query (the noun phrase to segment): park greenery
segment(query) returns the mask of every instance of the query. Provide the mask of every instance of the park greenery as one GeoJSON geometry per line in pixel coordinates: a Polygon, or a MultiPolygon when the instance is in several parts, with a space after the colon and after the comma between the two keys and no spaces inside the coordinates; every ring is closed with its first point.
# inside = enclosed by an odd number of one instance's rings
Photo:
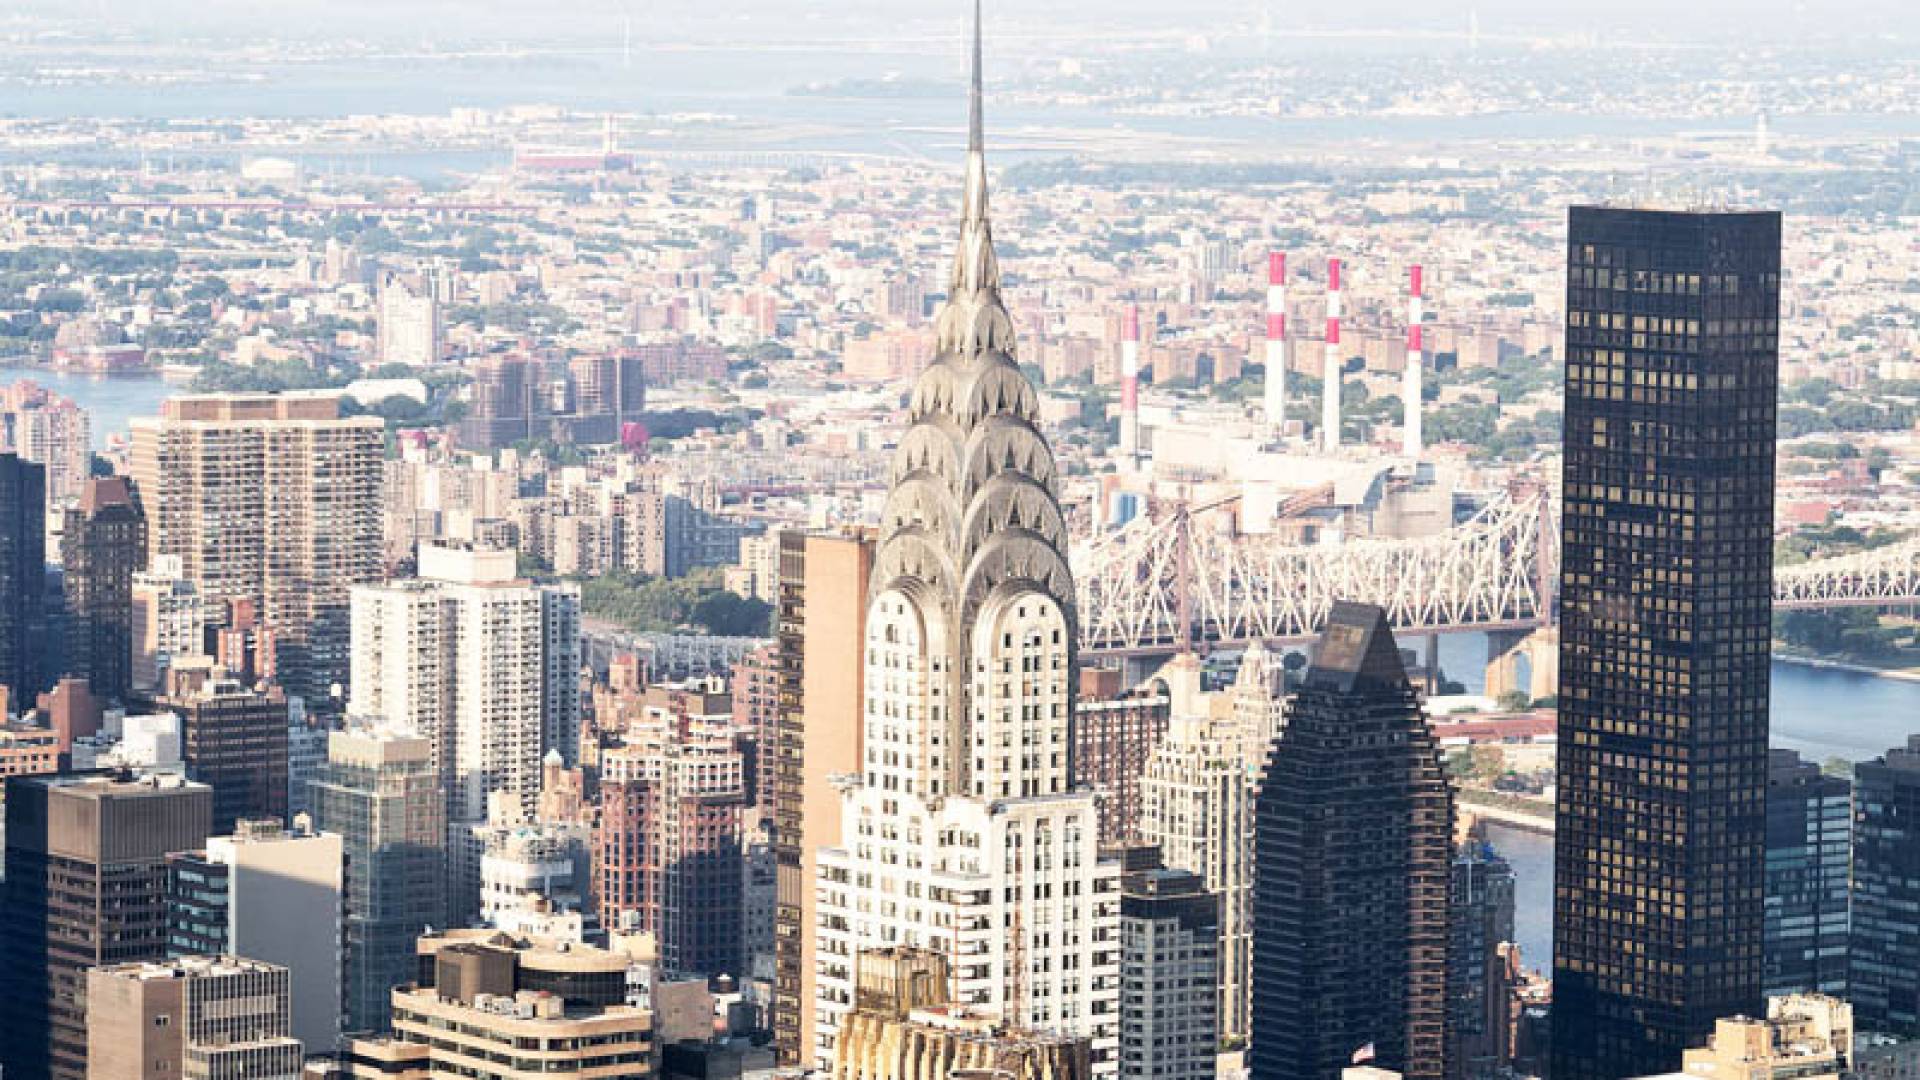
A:
{"type": "Polygon", "coordinates": [[[726,591],[721,570],[706,567],[676,580],[618,572],[598,577],[579,577],[583,610],[587,616],[612,622],[634,632],[701,632],[722,636],[768,636],[771,631],[772,605],[726,591]]]}

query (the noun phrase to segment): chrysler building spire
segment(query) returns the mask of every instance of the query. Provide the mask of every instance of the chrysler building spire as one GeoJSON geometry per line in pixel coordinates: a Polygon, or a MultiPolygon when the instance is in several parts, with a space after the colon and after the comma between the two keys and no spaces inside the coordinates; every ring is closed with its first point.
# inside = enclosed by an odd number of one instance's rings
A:
{"type": "MultiPolygon", "coordinates": [[[[914,762],[915,776],[901,779],[931,793],[1032,794],[1067,787],[1064,754],[1021,776],[1029,764],[976,753],[975,739],[985,736],[987,701],[976,701],[971,681],[996,643],[1006,642],[1013,627],[989,628],[1003,618],[1059,620],[1059,634],[1047,630],[1048,645],[1061,649],[1061,676],[1070,676],[1076,664],[1077,624],[1064,521],[1057,501],[1055,460],[1039,428],[1038,397],[1015,362],[1013,323],[1002,301],[988,209],[984,140],[980,2],[976,0],[969,110],[969,148],[960,235],[949,296],[938,318],[937,353],[915,385],[910,406],[911,424],[896,450],[871,587],[877,604],[903,616],[907,605],[929,656],[930,696],[899,756],[914,762]]],[[[1070,677],[1058,692],[1070,695],[1070,677]]]]}

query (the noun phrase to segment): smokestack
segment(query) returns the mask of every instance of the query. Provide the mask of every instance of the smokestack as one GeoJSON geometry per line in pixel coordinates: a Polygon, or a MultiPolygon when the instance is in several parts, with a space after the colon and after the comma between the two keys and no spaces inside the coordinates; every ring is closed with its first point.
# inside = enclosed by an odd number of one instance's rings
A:
{"type": "Polygon", "coordinates": [[[1419,264],[1410,267],[1409,327],[1406,363],[1403,377],[1404,439],[1404,452],[1409,459],[1417,462],[1423,453],[1423,270],[1419,264]]]}
{"type": "Polygon", "coordinates": [[[1286,288],[1286,253],[1273,251],[1269,257],[1269,275],[1266,354],[1266,381],[1264,389],[1264,410],[1267,423],[1277,433],[1284,432],[1287,389],[1286,288]]]}
{"type": "Polygon", "coordinates": [[[1140,313],[1137,305],[1128,305],[1124,315],[1122,353],[1120,443],[1121,455],[1129,468],[1138,468],[1140,455],[1139,436],[1138,391],[1140,351],[1140,313]]]}
{"type": "Polygon", "coordinates": [[[1328,282],[1326,346],[1323,374],[1324,390],[1322,425],[1322,438],[1325,449],[1331,453],[1339,448],[1341,436],[1341,374],[1340,325],[1342,313],[1341,262],[1338,258],[1331,258],[1328,264],[1328,282]]]}

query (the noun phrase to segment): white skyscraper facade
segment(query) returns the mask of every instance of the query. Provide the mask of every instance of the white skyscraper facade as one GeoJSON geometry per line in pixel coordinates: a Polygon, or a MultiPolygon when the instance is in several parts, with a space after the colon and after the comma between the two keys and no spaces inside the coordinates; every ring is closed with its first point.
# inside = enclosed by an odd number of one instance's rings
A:
{"type": "Polygon", "coordinates": [[[450,829],[487,820],[489,794],[500,791],[530,801],[540,788],[542,755],[553,748],[569,763],[577,757],[580,709],[579,595],[576,585],[534,583],[518,578],[513,551],[422,546],[418,578],[353,590],[350,712],[405,725],[429,740],[447,796],[450,829]]]}
{"type": "Polygon", "coordinates": [[[980,45],[976,26],[970,148],[961,239],[946,307],[938,319],[937,354],[911,394],[911,425],[898,446],[873,569],[866,637],[862,773],[844,788],[842,844],[819,853],[818,1063],[831,1068],[837,1027],[853,1004],[856,959],[863,950],[904,944],[952,957],[952,1000],[1022,1028],[1090,1037],[1096,1076],[1113,1076],[1117,1068],[1119,969],[1119,866],[1099,858],[1094,796],[1071,787],[1070,726],[1077,675],[1077,623],[1053,456],[1038,428],[1038,398],[1015,364],[1012,321],[1003,305],[988,212],[980,94],[980,45]]]}

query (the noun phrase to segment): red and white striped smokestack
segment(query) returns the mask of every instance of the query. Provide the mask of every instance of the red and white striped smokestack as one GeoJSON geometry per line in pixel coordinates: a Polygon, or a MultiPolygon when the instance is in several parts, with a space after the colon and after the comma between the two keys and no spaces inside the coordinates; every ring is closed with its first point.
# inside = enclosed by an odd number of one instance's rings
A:
{"type": "Polygon", "coordinates": [[[1326,347],[1323,375],[1323,391],[1322,442],[1328,451],[1337,450],[1340,444],[1341,432],[1341,376],[1342,358],[1340,344],[1340,324],[1343,311],[1342,304],[1341,260],[1331,257],[1328,264],[1328,283],[1326,347]]]}
{"type": "Polygon", "coordinates": [[[1410,269],[1408,346],[1403,382],[1404,452],[1409,459],[1416,461],[1423,455],[1423,376],[1424,354],[1423,328],[1424,306],[1423,268],[1416,263],[1410,269]]]}
{"type": "Polygon", "coordinates": [[[1286,253],[1270,252],[1269,271],[1266,357],[1266,381],[1264,389],[1264,412],[1267,424],[1277,432],[1284,430],[1285,418],[1287,370],[1286,299],[1286,253]]]}
{"type": "Polygon", "coordinates": [[[1138,390],[1141,340],[1139,307],[1131,304],[1125,310],[1123,325],[1121,392],[1120,450],[1129,465],[1137,466],[1139,457],[1139,427],[1138,390]]]}

